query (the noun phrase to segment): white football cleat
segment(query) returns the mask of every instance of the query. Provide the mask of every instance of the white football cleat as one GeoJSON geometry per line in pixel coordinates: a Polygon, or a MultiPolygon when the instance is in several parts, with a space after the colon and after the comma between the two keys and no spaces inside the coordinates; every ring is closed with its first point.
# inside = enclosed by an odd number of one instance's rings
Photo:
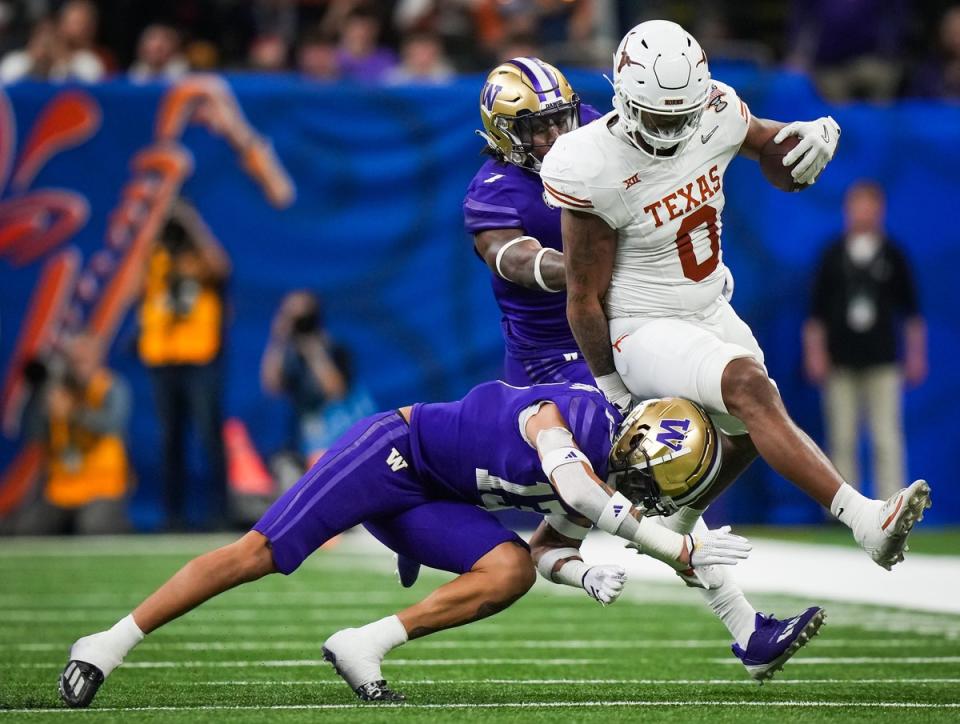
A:
{"type": "Polygon", "coordinates": [[[332,664],[337,672],[362,701],[393,702],[401,702],[406,699],[403,695],[389,688],[381,672],[382,650],[357,628],[346,628],[335,633],[327,639],[323,646],[323,658],[332,664]]]}
{"type": "Polygon", "coordinates": [[[875,524],[869,524],[866,531],[860,536],[855,536],[858,542],[877,564],[888,570],[894,565],[903,560],[907,539],[914,525],[923,519],[924,510],[931,507],[930,488],[925,480],[917,480],[908,487],[902,489],[879,506],[875,524]]]}

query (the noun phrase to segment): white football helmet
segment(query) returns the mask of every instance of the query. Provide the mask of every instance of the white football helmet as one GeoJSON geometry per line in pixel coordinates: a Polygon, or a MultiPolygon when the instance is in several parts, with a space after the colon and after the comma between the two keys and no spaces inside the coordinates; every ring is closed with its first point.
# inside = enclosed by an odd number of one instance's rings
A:
{"type": "Polygon", "coordinates": [[[710,76],[706,55],[695,39],[678,24],[662,20],[652,20],[637,25],[623,38],[614,56],[613,105],[619,116],[621,127],[632,144],[652,158],[675,157],[696,133],[710,94],[710,76]]]}

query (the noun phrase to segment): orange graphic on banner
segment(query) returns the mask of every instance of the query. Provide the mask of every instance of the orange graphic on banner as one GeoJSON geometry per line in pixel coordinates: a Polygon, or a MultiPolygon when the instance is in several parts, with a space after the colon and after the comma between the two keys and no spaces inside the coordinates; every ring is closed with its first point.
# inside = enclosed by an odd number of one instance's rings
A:
{"type": "MultiPolygon", "coordinates": [[[[281,209],[290,205],[296,196],[293,184],[268,140],[250,126],[229,86],[219,76],[189,76],[171,87],[160,101],[154,142],[136,154],[132,162],[133,178],[122,188],[118,205],[110,215],[103,249],[94,254],[80,273],[78,251],[62,252],[45,265],[5,373],[0,399],[0,416],[5,434],[13,436],[27,392],[22,373],[23,363],[35,357],[50,354],[56,348],[58,336],[88,330],[98,335],[108,347],[139,291],[137,286],[151,246],[182,186],[194,169],[192,154],[179,142],[188,124],[201,125],[227,141],[236,152],[241,166],[261,187],[268,202],[281,209]]],[[[66,189],[25,190],[53,155],[83,143],[96,134],[102,123],[100,107],[94,98],[81,90],[64,90],[47,103],[27,137],[11,185],[20,195],[0,202],[0,255],[21,266],[36,260],[76,234],[88,221],[89,207],[84,197],[66,189]]],[[[0,88],[0,191],[6,184],[14,164],[16,129],[15,119],[6,94],[0,88]]],[[[0,479],[0,515],[14,507],[26,489],[22,484],[26,448],[0,479]]]]}

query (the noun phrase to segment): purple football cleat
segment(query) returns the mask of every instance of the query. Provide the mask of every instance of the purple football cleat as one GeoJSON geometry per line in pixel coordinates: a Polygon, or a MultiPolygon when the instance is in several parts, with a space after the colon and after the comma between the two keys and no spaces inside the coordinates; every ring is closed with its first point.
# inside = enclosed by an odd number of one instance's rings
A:
{"type": "Polygon", "coordinates": [[[813,637],[817,634],[825,619],[825,613],[822,608],[814,606],[795,616],[781,621],[772,616],[756,613],[755,629],[748,642],[746,651],[735,642],[731,647],[735,656],[740,659],[752,678],[761,682],[772,678],[776,672],[782,669],[785,663],[813,637]]]}
{"type": "Polygon", "coordinates": [[[421,566],[420,562],[400,554],[395,554],[396,571],[400,584],[405,588],[409,588],[413,586],[418,578],[421,566]]]}

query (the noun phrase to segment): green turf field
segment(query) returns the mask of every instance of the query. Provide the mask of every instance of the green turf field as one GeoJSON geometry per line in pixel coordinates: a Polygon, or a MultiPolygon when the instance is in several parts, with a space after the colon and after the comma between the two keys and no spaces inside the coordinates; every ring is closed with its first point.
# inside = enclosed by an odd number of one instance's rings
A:
{"type": "MultiPolygon", "coordinates": [[[[960,617],[847,604],[827,605],[828,621],[821,634],[772,681],[762,687],[750,681],[730,652],[727,631],[699,604],[699,597],[681,586],[639,584],[615,605],[603,609],[580,592],[540,584],[514,607],[486,621],[413,642],[393,652],[383,669],[390,683],[407,695],[408,704],[390,707],[360,704],[320,656],[320,644],[334,630],[378,618],[416,600],[448,577],[427,573],[413,590],[401,590],[389,573],[389,558],[346,545],[317,554],[289,579],[277,576],[228,593],[149,637],[107,681],[90,710],[61,709],[55,682],[74,638],[110,626],[192,555],[208,549],[225,539],[145,537],[115,540],[0,541],[0,722],[80,721],[85,722],[271,722],[314,721],[412,722],[485,721],[804,722],[835,721],[960,722],[960,617]]],[[[794,614],[811,602],[756,596],[754,602],[781,615],[794,614]]],[[[952,534],[919,545],[955,552],[958,535],[952,534]]]]}

